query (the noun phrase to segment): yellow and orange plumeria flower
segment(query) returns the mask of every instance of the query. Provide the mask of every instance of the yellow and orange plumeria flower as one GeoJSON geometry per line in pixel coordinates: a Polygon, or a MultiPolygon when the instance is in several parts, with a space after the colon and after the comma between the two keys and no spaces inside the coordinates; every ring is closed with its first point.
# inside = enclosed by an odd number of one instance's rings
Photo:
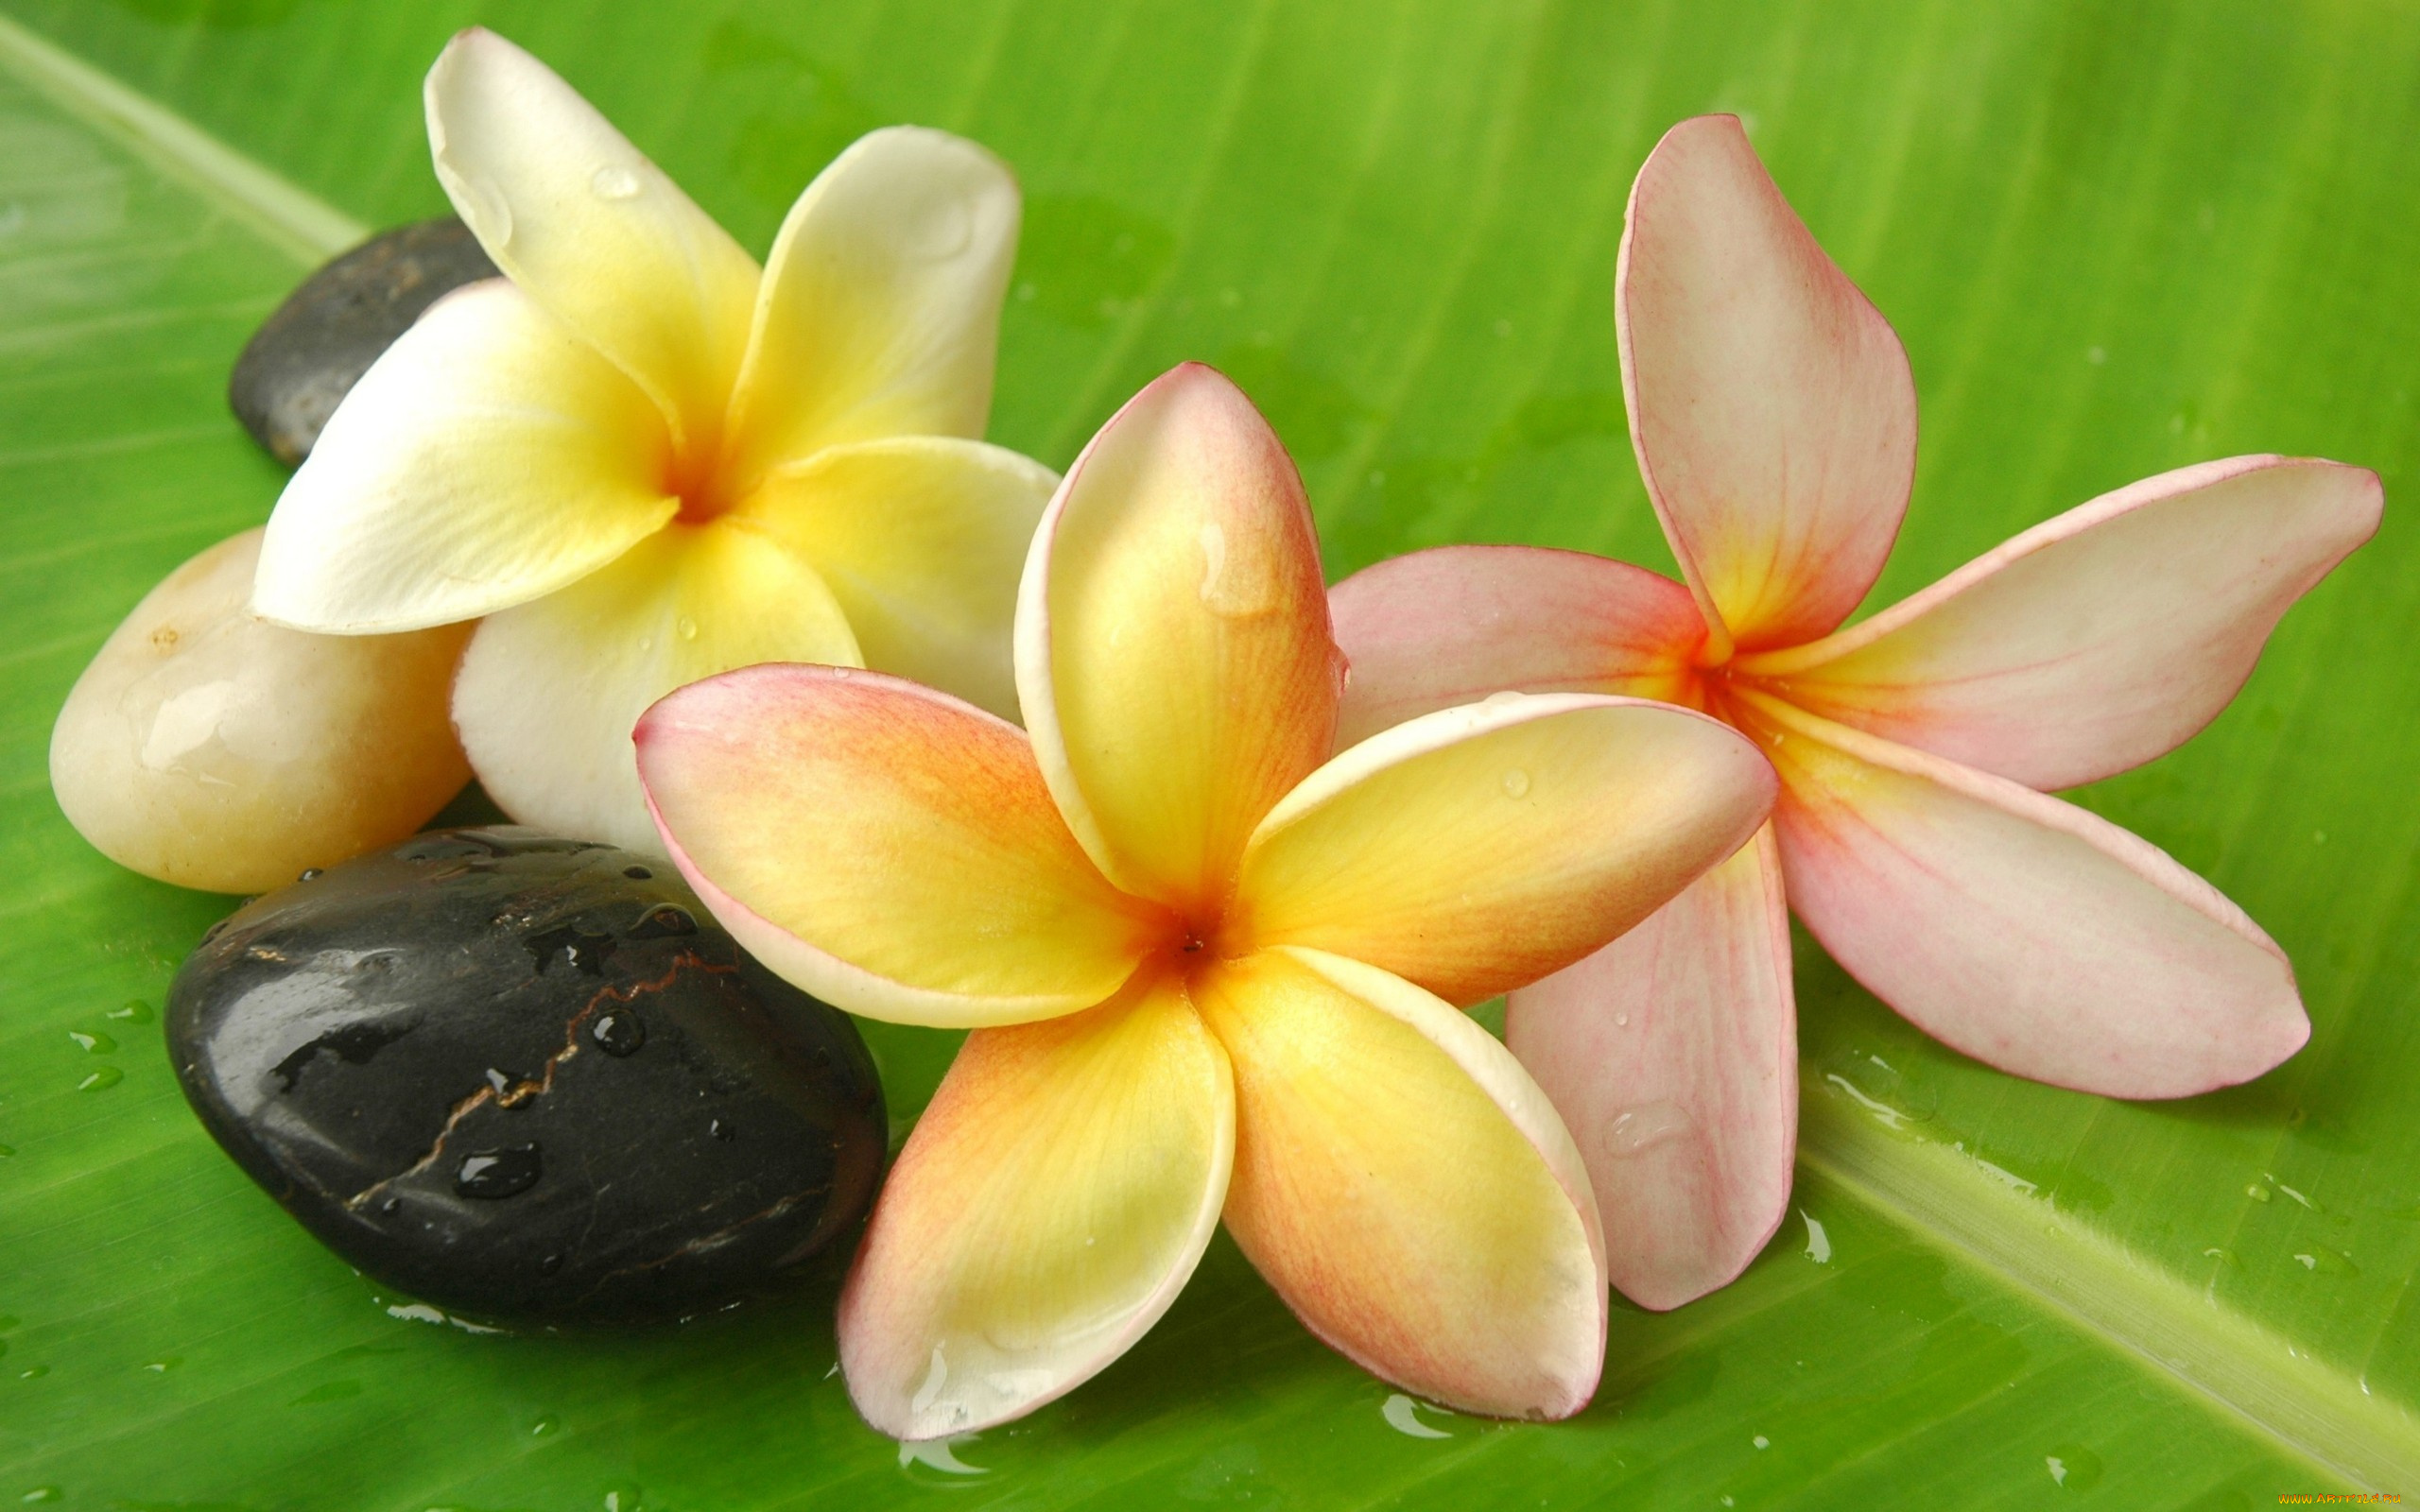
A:
{"type": "Polygon", "coordinates": [[[840,1354],[854,1400],[872,1424],[903,1439],[942,1435],[1010,1418],[1073,1388],[1124,1351],[1171,1304],[1219,1221],[1320,1338],[1405,1389],[1481,1413],[1554,1418],[1584,1405],[1600,1373],[1608,1297],[1601,1235],[1581,1160],[1543,1093],[1497,1041],[1456,1009],[1582,958],[1733,851],[1763,821],[1773,779],[1749,742],[1703,714],[1616,696],[1517,695],[1429,714],[1330,759],[1340,678],[1310,517],[1294,468],[1250,402],[1213,370],[1190,365],[1158,379],[1116,415],[1080,455],[1041,523],[1020,589],[1014,658],[1027,730],[913,683],[839,668],[759,666],[690,686],[652,708],[638,728],[639,767],[671,852],[719,919],[772,970],[856,1014],[974,1030],[890,1175],[840,1304],[840,1354]]]}
{"type": "Polygon", "coordinates": [[[1784,898],[1838,962],[1893,1008],[1942,1041],[2007,1072],[2132,1099],[2184,1096],[2259,1075],[2297,1050],[2309,1031],[2286,956],[2234,903],[2148,843],[2046,793],[2119,772],[2165,752],[2204,726],[2234,696],[2284,610],[2377,527],[2382,500],[2375,473],[2329,462],[2254,455],[2186,468],[2115,491],[2028,531],[1903,603],[1839,630],[1881,571],[1910,491],[1916,428],[1913,383],[1897,336],[1798,221],[1728,115],[1674,127],[1635,180],[1617,275],[1617,332],[1634,450],[1687,585],[1594,556],[1521,548],[1448,547],[1382,563],[1337,587],[1336,629],[1357,673],[1343,719],[1346,739],[1497,689],[1616,691],[1703,708],[1752,735],[1778,766],[1783,795],[1757,842],[1588,962],[1511,996],[1507,1040],[1549,1092],[1588,1157],[1621,1290],[1650,1307],[1676,1306],[1736,1277],[1784,1215],[1795,1133],[1794,1014],[1784,898]]]}
{"type": "Polygon", "coordinates": [[[1017,236],[1020,197],[1006,168],[976,146],[938,131],[894,127],[855,143],[797,200],[761,273],[755,262],[561,78],[508,41],[475,29],[456,37],[428,74],[424,99],[437,172],[455,206],[506,277],[442,300],[369,370],[337,411],[271,516],[255,582],[255,610],[276,622],[328,634],[387,632],[481,617],[455,685],[454,714],[473,765],[493,798],[516,818],[573,833],[655,850],[628,741],[638,713],[672,687],[734,666],[780,660],[875,666],[932,683],[1005,714],[1015,708],[1008,645],[1019,567],[1056,475],[1020,455],[984,444],[1001,302],[1017,236]]]}

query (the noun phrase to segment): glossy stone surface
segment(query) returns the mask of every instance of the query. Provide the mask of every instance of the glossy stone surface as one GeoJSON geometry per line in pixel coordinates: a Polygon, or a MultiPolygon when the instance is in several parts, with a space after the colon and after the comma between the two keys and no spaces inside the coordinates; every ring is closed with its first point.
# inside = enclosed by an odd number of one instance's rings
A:
{"type": "Polygon", "coordinates": [[[783,983],[738,950],[671,868],[622,850],[503,826],[437,832],[342,865],[251,903],[216,928],[182,969],[169,993],[166,1041],[187,1098],[221,1144],[305,1227],[363,1272],[415,1297],[480,1318],[531,1321],[683,1314],[733,1294],[852,1230],[877,1189],[888,1138],[873,1061],[847,1017],[783,983]]]}
{"type": "Polygon", "coordinates": [[[179,567],[135,607],[79,677],[55,722],[48,761],[54,794],[63,813],[90,843],[124,867],[178,885],[225,892],[259,892],[287,884],[303,868],[332,865],[411,835],[465,785],[471,773],[448,714],[450,687],[472,626],[459,624],[389,635],[325,636],[292,630],[253,616],[249,604],[263,532],[256,528],[212,546],[179,567]]]}
{"type": "Polygon", "coordinates": [[[318,270],[287,298],[248,342],[231,375],[228,402],[254,438],[290,467],[306,457],[328,418],[371,364],[434,302],[456,287],[500,274],[465,225],[458,217],[446,216],[391,230],[339,256],[318,270]]]}

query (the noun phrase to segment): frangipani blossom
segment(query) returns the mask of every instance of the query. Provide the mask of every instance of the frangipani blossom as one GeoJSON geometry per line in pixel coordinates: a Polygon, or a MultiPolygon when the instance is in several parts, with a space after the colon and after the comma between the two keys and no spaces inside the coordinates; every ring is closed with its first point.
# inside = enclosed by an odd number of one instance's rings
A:
{"type": "Polygon", "coordinates": [[[1601,1370],[1608,1297],[1601,1235],[1581,1159],[1542,1092],[1499,1043],[1457,1009],[1584,957],[1742,844],[1769,808],[1772,772],[1747,741],[1701,714],[1617,696],[1518,695],[1428,714],[1330,759],[1340,678],[1311,521],[1294,468],[1250,402],[1210,369],[1188,365],[1154,382],[1112,419],[1074,465],[1037,531],[1020,593],[1014,654],[1027,731],[925,687],[844,668],[758,666],[689,686],[653,708],[638,727],[639,766],[672,855],[719,919],[773,971],[850,1011],[900,1022],[976,1026],[891,1172],[840,1302],[840,1358],[858,1410],[886,1434],[922,1439],[1009,1419],[1074,1387],[1122,1353],[1173,1301],[1219,1221],[1313,1332],[1377,1375],[1427,1398],[1482,1413],[1558,1418],[1586,1403],[1601,1370]]]}
{"type": "Polygon", "coordinates": [[[1000,308],[1020,220],[1018,191],[1003,165],[973,144],[934,130],[893,127],[861,138],[813,181],[788,215],[764,269],[553,72],[509,42],[478,28],[456,36],[428,74],[424,101],[437,172],[455,206],[506,277],[445,298],[382,356],[341,404],[272,514],[256,579],[254,608],[271,620],[320,633],[385,632],[481,617],[455,685],[454,714],[473,766],[494,799],[518,820],[654,850],[628,741],[638,713],[676,685],[768,660],[879,666],[1012,713],[1009,641],[1017,571],[1056,475],[1018,455],[984,444],[1000,308]]]}
{"type": "Polygon", "coordinates": [[[1620,1289],[1648,1307],[1672,1308],[1736,1277],[1781,1221],[1789,1190],[1796,1114],[1794,1017],[1784,898],[1843,969],[1929,1035],[2000,1069],[2058,1085],[2125,1098],[2181,1097],[2260,1075],[2302,1046],[2309,1030],[2286,956],[2238,908],[2149,843],[2044,792],[2111,776],[2167,751],[2208,723],[2238,691],[2283,611],[2377,527],[2382,494],[2373,472],[2328,462],[2256,455],[2188,467],[2118,490],[2039,525],[1856,627],[1838,628],[1877,577],[1908,502],[1917,425],[1911,375],[1895,334],[1807,234],[1727,115],[1685,121],[1667,134],[1636,179],[1619,261],[1617,331],[1633,438],[1646,485],[1688,583],[1582,554],[1455,546],[1378,564],[1336,589],[1336,625],[1355,666],[1343,738],[1498,689],[1599,691],[1662,698],[1706,711],[1752,735],[1778,767],[1783,795],[1758,840],[1632,933],[1566,972],[1511,994],[1507,1040],[1553,1098],[1589,1160],[1620,1289]]]}

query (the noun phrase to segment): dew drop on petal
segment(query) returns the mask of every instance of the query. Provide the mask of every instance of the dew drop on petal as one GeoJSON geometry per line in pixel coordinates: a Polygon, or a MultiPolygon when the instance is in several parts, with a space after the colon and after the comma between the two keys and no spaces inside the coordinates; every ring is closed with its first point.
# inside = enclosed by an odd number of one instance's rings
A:
{"type": "Polygon", "coordinates": [[[1681,1137],[1690,1126],[1689,1115],[1675,1104],[1661,1101],[1638,1105],[1622,1110],[1613,1120],[1604,1136],[1605,1152],[1616,1159],[1634,1158],[1681,1137]]]}
{"type": "Polygon", "coordinates": [[[611,201],[626,200],[636,197],[642,188],[639,178],[628,168],[617,164],[609,164],[596,168],[590,179],[590,190],[599,198],[611,201]]]}
{"type": "Polygon", "coordinates": [[[1504,792],[1509,798],[1516,799],[1525,798],[1530,790],[1531,779],[1525,770],[1514,768],[1507,771],[1502,777],[1501,783],[1504,792]]]}

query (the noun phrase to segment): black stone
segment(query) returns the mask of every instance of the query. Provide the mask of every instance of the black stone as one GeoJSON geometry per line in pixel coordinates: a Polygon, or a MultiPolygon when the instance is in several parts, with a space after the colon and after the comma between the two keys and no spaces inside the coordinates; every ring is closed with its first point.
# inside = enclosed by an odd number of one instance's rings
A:
{"type": "Polygon", "coordinates": [[[464,284],[499,276],[498,270],[459,218],[448,216],[386,232],[325,265],[295,290],[251,338],[231,374],[228,402],[247,430],[281,461],[294,467],[307,455],[329,417],[371,364],[440,297],[464,284]]]}
{"type": "Polygon", "coordinates": [[[312,1232],[363,1272],[405,1293],[475,1317],[531,1321],[681,1314],[742,1290],[850,1231],[873,1200],[888,1143],[882,1097],[871,1057],[847,1017],[777,979],[740,950],[669,868],[646,873],[626,851],[502,825],[428,833],[245,905],[188,958],[168,993],[166,1040],[187,1099],[227,1152],[312,1232]]]}

